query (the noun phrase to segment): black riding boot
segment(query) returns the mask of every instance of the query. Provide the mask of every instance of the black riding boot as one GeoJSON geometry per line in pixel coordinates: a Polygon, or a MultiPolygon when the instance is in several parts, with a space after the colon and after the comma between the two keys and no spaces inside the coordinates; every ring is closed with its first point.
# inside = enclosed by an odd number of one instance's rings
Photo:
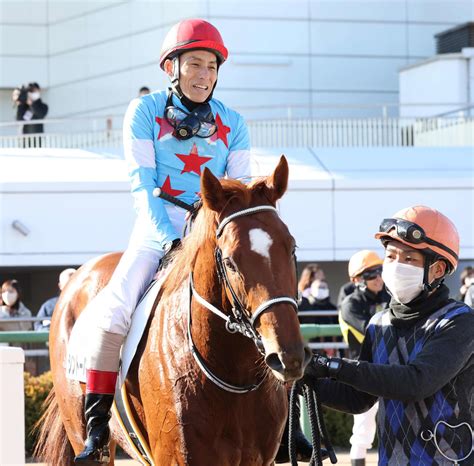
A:
{"type": "MultiPolygon", "coordinates": [[[[312,455],[312,446],[301,429],[301,426],[299,421],[300,409],[299,400],[298,400],[295,407],[295,413],[298,420],[295,427],[295,443],[297,459],[298,461],[309,462],[312,455]]],[[[290,461],[289,454],[289,418],[288,416],[286,423],[282,439],[275,461],[276,464],[287,463],[290,461]]],[[[322,460],[329,456],[326,449],[322,448],[321,449],[322,460]]]]}
{"type": "Polygon", "coordinates": [[[84,450],[74,458],[74,463],[84,466],[95,466],[109,462],[109,450],[108,445],[110,436],[110,432],[108,423],[111,416],[110,411],[114,398],[112,394],[106,394],[88,393],[85,397],[85,417],[87,424],[86,428],[87,432],[87,437],[84,450]]]}

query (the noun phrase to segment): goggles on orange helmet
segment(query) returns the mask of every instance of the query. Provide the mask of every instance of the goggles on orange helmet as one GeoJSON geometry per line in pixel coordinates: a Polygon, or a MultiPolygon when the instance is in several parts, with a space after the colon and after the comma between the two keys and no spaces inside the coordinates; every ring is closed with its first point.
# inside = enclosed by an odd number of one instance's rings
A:
{"type": "Polygon", "coordinates": [[[167,121],[174,129],[173,136],[180,140],[186,140],[196,136],[202,138],[207,138],[211,136],[218,130],[209,103],[199,104],[195,109],[190,112],[178,107],[174,106],[172,100],[172,94],[170,91],[167,101],[164,114],[167,121]]]}
{"type": "Polygon", "coordinates": [[[394,228],[397,230],[397,236],[411,244],[415,244],[426,243],[437,247],[444,250],[457,259],[459,258],[456,253],[445,245],[434,240],[428,237],[422,227],[415,223],[406,220],[395,218],[387,218],[382,221],[379,228],[379,232],[387,233],[394,228]]]}

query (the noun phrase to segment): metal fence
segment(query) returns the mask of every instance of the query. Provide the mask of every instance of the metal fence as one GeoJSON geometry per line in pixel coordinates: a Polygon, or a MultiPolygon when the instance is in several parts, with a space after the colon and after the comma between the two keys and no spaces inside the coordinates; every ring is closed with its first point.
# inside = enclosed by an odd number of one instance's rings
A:
{"type": "MultiPolygon", "coordinates": [[[[253,147],[394,147],[417,146],[474,146],[474,117],[453,117],[405,119],[401,118],[304,119],[252,120],[247,122],[253,147]]],[[[0,123],[0,148],[63,148],[95,150],[111,149],[119,151],[122,147],[122,132],[112,118],[102,120],[93,119],[63,120],[43,120],[46,126],[44,134],[34,134],[30,135],[18,134],[17,123],[0,123]]]]}
{"type": "MultiPolygon", "coordinates": [[[[49,332],[44,330],[39,331],[23,330],[13,330],[11,331],[0,331],[0,343],[46,343],[49,339],[49,332]]],[[[321,337],[341,336],[342,334],[338,324],[301,324],[300,327],[302,335],[306,339],[311,339],[321,337]]],[[[338,311],[328,310],[324,310],[312,311],[300,311],[297,316],[325,317],[338,315],[338,311]]],[[[319,343],[311,343],[310,346],[315,349],[324,348],[347,348],[346,343],[334,342],[323,342],[319,343]]],[[[33,322],[49,320],[32,316],[31,318],[12,318],[4,321],[8,323],[21,322],[33,322]]],[[[48,355],[47,348],[42,351],[37,351],[37,354],[26,354],[30,356],[43,356],[48,355]]]]}

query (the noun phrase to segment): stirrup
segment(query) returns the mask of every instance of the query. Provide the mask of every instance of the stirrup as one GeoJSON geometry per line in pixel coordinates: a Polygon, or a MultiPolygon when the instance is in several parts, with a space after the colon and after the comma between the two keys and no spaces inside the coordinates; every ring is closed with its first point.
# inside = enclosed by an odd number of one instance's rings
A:
{"type": "Polygon", "coordinates": [[[110,460],[110,450],[108,444],[103,447],[92,451],[86,458],[79,458],[79,455],[74,458],[74,463],[83,466],[95,466],[103,464],[108,464],[110,460]]]}

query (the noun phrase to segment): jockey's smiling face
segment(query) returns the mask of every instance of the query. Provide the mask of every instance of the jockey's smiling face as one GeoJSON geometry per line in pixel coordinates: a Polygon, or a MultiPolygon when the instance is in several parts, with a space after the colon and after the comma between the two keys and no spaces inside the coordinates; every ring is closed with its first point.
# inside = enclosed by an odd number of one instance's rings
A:
{"type": "MultiPolygon", "coordinates": [[[[214,53],[204,50],[193,50],[182,54],[179,58],[180,67],[179,82],[180,87],[184,95],[193,102],[200,103],[204,102],[209,96],[212,91],[217,80],[218,70],[218,66],[216,57],[214,53]]],[[[173,74],[173,67],[171,59],[165,62],[165,71],[171,77],[173,74]]]]}

